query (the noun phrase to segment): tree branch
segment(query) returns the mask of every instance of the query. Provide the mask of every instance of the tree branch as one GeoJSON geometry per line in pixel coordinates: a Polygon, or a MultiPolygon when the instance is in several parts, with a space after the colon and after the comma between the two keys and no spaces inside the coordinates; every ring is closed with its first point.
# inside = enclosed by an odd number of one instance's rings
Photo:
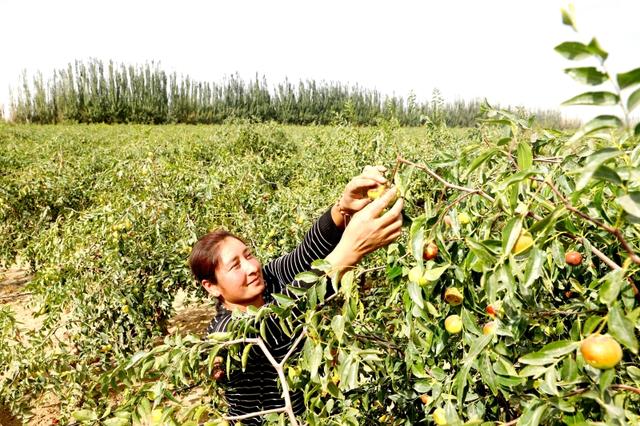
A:
{"type": "Polygon", "coordinates": [[[640,256],[636,255],[622,234],[619,228],[615,228],[600,221],[577,209],[564,197],[553,183],[545,179],[544,183],[546,183],[563,203],[565,207],[570,211],[588,221],[605,230],[615,236],[629,255],[631,260],[635,263],[640,264],[640,256]]]}
{"type": "Polygon", "coordinates": [[[440,182],[448,188],[454,189],[465,192],[474,193],[479,195],[492,202],[494,202],[494,198],[481,189],[470,188],[453,184],[447,181],[434,172],[429,168],[427,166],[411,162],[412,161],[407,160],[402,157],[398,157],[398,161],[401,163],[413,166],[426,172],[435,179],[440,182]]]}

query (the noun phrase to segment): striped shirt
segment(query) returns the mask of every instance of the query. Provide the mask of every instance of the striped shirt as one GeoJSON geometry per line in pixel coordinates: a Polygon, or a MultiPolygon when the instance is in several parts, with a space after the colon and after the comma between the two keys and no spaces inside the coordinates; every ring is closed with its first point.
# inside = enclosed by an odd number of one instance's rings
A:
{"type": "MultiPolygon", "coordinates": [[[[294,279],[297,274],[311,269],[311,263],[315,260],[325,258],[338,244],[343,232],[334,224],[330,209],[320,217],[306,234],[303,240],[295,250],[268,263],[262,269],[265,284],[264,303],[274,303],[271,294],[276,293],[288,294],[287,285],[300,286],[306,285],[294,279]]],[[[283,407],[285,402],[278,382],[278,374],[258,347],[253,347],[245,371],[236,371],[232,373],[224,393],[229,406],[229,415],[234,416],[283,407]]],[[[297,336],[290,337],[285,334],[273,317],[267,317],[265,343],[276,361],[280,362],[287,353],[297,336]]],[[[218,312],[209,325],[206,333],[225,331],[231,320],[233,314],[221,306],[218,312]]],[[[299,391],[290,392],[294,411],[298,416],[304,412],[303,394],[299,391]]],[[[243,425],[259,425],[264,422],[256,416],[242,421],[243,425]]],[[[333,285],[327,285],[327,297],[333,290],[333,285]]]]}

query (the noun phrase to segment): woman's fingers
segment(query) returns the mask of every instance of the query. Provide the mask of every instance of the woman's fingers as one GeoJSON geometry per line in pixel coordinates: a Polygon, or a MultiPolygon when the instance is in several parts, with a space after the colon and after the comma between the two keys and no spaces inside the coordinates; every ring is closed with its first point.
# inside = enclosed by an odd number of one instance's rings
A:
{"type": "Polygon", "coordinates": [[[402,224],[402,219],[403,199],[399,198],[390,209],[379,218],[381,222],[381,226],[387,226],[393,223],[398,221],[402,224]]]}
{"type": "MultiPolygon", "coordinates": [[[[367,211],[371,216],[373,218],[379,217],[382,212],[395,197],[397,193],[397,190],[394,186],[383,193],[380,197],[376,199],[361,211],[367,211]]],[[[400,205],[400,211],[402,208],[402,202],[400,205]]],[[[394,208],[396,207],[394,204],[394,208]]]]}
{"type": "Polygon", "coordinates": [[[386,166],[378,165],[374,166],[370,165],[368,165],[364,167],[362,174],[373,173],[384,174],[387,170],[386,166]]]}

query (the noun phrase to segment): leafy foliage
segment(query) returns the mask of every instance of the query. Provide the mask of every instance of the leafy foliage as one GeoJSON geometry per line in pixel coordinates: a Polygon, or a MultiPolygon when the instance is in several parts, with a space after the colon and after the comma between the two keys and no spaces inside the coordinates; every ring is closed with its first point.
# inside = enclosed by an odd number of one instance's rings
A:
{"type": "MultiPolygon", "coordinates": [[[[637,285],[640,274],[640,139],[628,116],[639,80],[635,70],[615,75],[606,70],[607,54],[594,38],[587,44],[570,41],[557,48],[568,60],[595,60],[595,67],[570,72],[590,86],[608,82],[614,89],[589,91],[570,99],[570,103],[620,106],[622,115],[601,115],[571,134],[539,127],[532,119],[484,104],[482,125],[466,131],[434,125],[408,131],[392,118],[373,128],[354,128],[347,119],[334,127],[305,129],[245,123],[215,127],[90,127],[91,132],[76,126],[46,127],[1,125],[3,169],[0,211],[3,229],[2,259],[6,264],[18,253],[29,261],[37,274],[31,285],[46,321],[42,330],[28,333],[29,348],[15,341],[16,325],[10,310],[0,309],[0,366],[0,400],[22,414],[48,388],[64,396],[62,420],[91,424],[224,424],[225,407],[219,383],[211,378],[220,355],[227,374],[244,367],[250,346],[235,339],[261,335],[261,319],[272,314],[292,336],[303,332],[302,350],[284,366],[288,387],[304,391],[308,425],[428,424],[436,413],[450,424],[637,424],[640,420],[640,366],[639,362],[640,302],[637,285]],[[222,225],[252,241],[260,258],[269,259],[293,247],[313,218],[334,200],[346,180],[367,163],[388,164],[405,201],[406,231],[401,239],[342,277],[335,297],[325,300],[327,276],[301,275],[310,288],[297,291],[299,300],[276,296],[278,303],[238,316],[229,332],[207,337],[165,335],[164,325],[177,289],[196,292],[184,261],[198,233],[222,225]],[[596,369],[586,362],[581,342],[595,333],[608,333],[622,348],[622,360],[611,369],[596,369]],[[443,324],[449,315],[460,315],[463,332],[449,335],[443,324]],[[58,345],[51,335],[64,327],[74,338],[58,345]],[[426,261],[422,251],[430,241],[438,245],[438,256],[426,261]],[[564,256],[570,251],[580,252],[580,262],[569,264],[564,256]],[[444,298],[456,289],[463,298],[444,298]]],[[[286,414],[270,414],[269,424],[287,424],[286,414]]],[[[575,29],[571,10],[563,11],[563,22],[575,29]]],[[[317,269],[328,271],[329,266],[320,261],[317,269]]]]}
{"type": "MultiPolygon", "coordinates": [[[[65,69],[57,70],[47,82],[39,72],[30,81],[25,73],[22,77],[22,83],[12,100],[10,117],[17,123],[134,123],[157,124],[163,123],[218,124],[235,120],[249,120],[255,122],[275,121],[284,124],[317,124],[324,125],[342,121],[357,125],[376,125],[393,118],[404,126],[419,126],[426,123],[445,124],[449,126],[468,127],[475,125],[481,102],[479,100],[444,102],[436,88],[432,102],[418,103],[413,93],[406,97],[386,96],[374,90],[332,82],[300,81],[296,85],[287,80],[271,87],[264,77],[245,82],[237,75],[228,76],[221,82],[202,82],[174,74],[168,75],[155,63],[138,66],[127,66],[93,60],[87,63],[76,61],[65,69]]],[[[557,110],[538,110],[529,112],[550,126],[576,127],[576,122],[563,120],[557,110]]]]}

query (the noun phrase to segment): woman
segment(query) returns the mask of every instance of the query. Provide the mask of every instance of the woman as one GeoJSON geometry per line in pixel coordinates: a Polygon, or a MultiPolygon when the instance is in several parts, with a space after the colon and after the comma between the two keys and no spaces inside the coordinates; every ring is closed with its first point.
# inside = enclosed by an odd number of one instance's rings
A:
{"type": "MultiPolygon", "coordinates": [[[[241,239],[223,230],[214,231],[200,238],[193,248],[190,258],[190,266],[196,278],[210,295],[218,299],[220,308],[208,328],[209,333],[225,330],[230,323],[233,310],[246,311],[248,306],[260,307],[273,301],[271,294],[276,293],[290,294],[287,287],[305,285],[295,280],[297,274],[311,269],[311,263],[318,259],[326,259],[338,273],[354,266],[367,254],[394,241],[401,233],[402,219],[401,212],[403,204],[401,198],[384,214],[384,209],[396,199],[396,188],[391,188],[373,202],[367,196],[367,190],[387,184],[384,167],[367,166],[361,175],[355,177],[347,185],[338,202],[322,215],[307,233],[299,246],[292,252],[270,262],[263,267],[241,239]]],[[[252,351],[246,370],[232,374],[224,394],[229,405],[229,417],[283,407],[284,403],[278,384],[278,375],[261,351],[252,351]]],[[[285,335],[275,320],[267,316],[267,347],[278,362],[286,355],[295,339],[285,335]]],[[[291,395],[294,412],[299,415],[305,410],[302,392],[296,392],[291,395]]],[[[244,420],[242,424],[262,424],[256,417],[244,420]]],[[[327,285],[327,293],[333,292],[333,285],[327,285]]]]}

